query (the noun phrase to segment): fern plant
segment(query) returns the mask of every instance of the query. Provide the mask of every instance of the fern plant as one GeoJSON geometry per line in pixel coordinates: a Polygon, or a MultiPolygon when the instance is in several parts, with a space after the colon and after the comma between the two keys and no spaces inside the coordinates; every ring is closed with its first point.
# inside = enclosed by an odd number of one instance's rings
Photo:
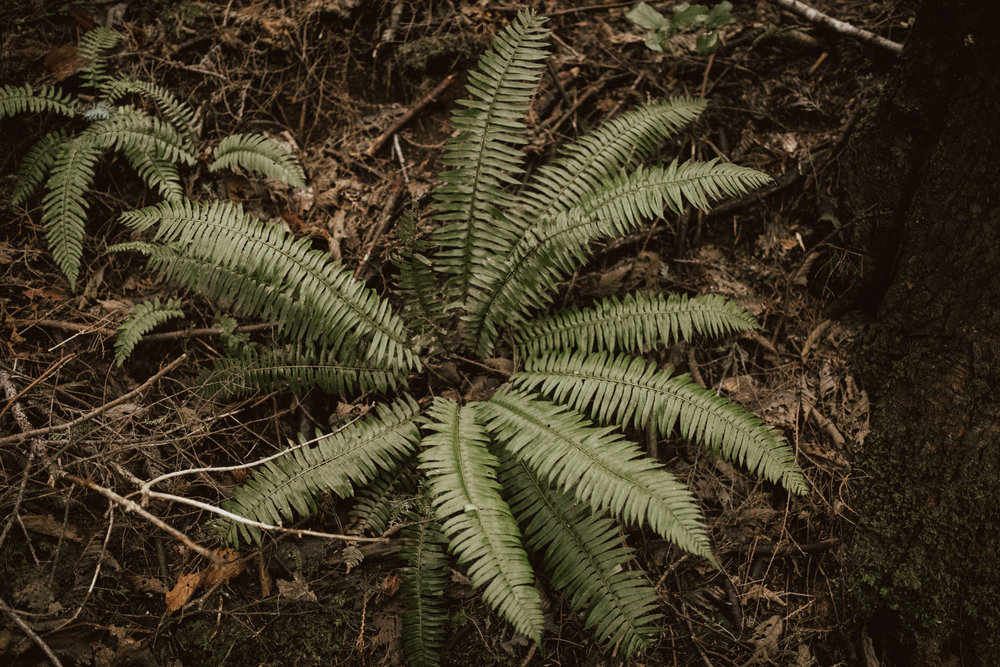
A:
{"type": "MultiPolygon", "coordinates": [[[[165,201],[179,201],[185,195],[178,166],[197,164],[195,113],[191,107],[157,84],[108,74],[105,52],[117,46],[124,38],[118,32],[99,26],[82,35],[77,51],[84,64],[80,72],[81,91],[97,99],[90,105],[55,86],[0,86],[0,119],[24,112],[52,112],[68,118],[67,125],[43,135],[26,154],[17,171],[17,180],[10,203],[23,206],[45,184],[42,219],[48,244],[56,263],[74,289],[81,261],[89,201],[86,196],[93,184],[99,157],[108,150],[118,150],[146,185],[165,201]],[[151,100],[163,119],[122,101],[131,95],[151,100]]],[[[304,174],[296,161],[278,142],[262,135],[234,135],[223,140],[215,150],[212,170],[240,167],[297,187],[304,187],[304,174]]]]}
{"type": "MultiPolygon", "coordinates": [[[[644,360],[645,350],[695,335],[722,336],[758,328],[750,313],[718,296],[668,296],[641,293],[599,301],[590,307],[549,312],[560,283],[588,258],[591,242],[629,232],[663,214],[690,205],[703,209],[725,196],[738,196],[770,180],[755,170],[715,161],[641,166],[668,139],[705,109],[705,101],[686,97],[653,103],[622,115],[560,150],[559,155],[524,180],[525,115],[546,54],[545,19],[524,11],[503,31],[469,77],[470,98],[451,117],[458,134],[448,143],[432,213],[437,229],[428,240],[417,239],[411,220],[403,230],[408,246],[399,259],[406,325],[377,294],[354,282],[342,267],[282,230],[251,219],[231,205],[166,202],[123,217],[128,226],[157,229],[152,241],[122,246],[150,254],[150,266],[186,287],[229,302],[237,311],[274,320],[279,342],[255,347],[216,365],[212,381],[231,390],[285,383],[296,389],[317,385],[335,392],[399,393],[401,398],[309,447],[299,445],[258,472],[225,503],[230,512],[271,525],[313,512],[317,494],[330,490],[344,498],[371,482],[383,493],[388,476],[415,461],[432,507],[433,523],[407,534],[405,599],[413,603],[403,634],[415,664],[434,663],[440,647],[443,543],[490,605],[519,632],[540,643],[544,628],[536,565],[561,592],[601,643],[630,656],[655,640],[660,616],[657,593],[636,564],[619,526],[648,528],[684,550],[716,563],[698,504],[686,486],[624,434],[651,426],[661,438],[676,432],[798,495],[809,489],[786,440],[757,417],[690,379],[644,360]],[[515,371],[489,399],[463,402],[440,395],[419,403],[406,394],[406,379],[422,370],[418,347],[433,355],[471,354],[481,361],[505,354],[515,371]]],[[[260,540],[260,531],[236,522],[223,524],[227,541],[260,540]]]]}

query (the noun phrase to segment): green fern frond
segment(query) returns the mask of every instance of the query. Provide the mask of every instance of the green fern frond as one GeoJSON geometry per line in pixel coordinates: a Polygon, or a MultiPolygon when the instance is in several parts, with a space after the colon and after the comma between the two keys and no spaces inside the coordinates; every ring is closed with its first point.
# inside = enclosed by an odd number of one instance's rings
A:
{"type": "Polygon", "coordinates": [[[145,152],[158,159],[177,163],[181,162],[191,166],[197,164],[197,157],[184,139],[173,126],[134,108],[129,106],[124,106],[115,110],[114,114],[108,119],[96,122],[80,137],[87,135],[90,141],[101,148],[145,152]]]}
{"type": "Polygon", "coordinates": [[[712,391],[696,384],[689,375],[673,376],[640,358],[571,352],[548,353],[526,359],[525,371],[512,377],[511,382],[524,389],[536,389],[558,401],[590,414],[599,422],[642,428],[652,419],[660,435],[668,437],[676,425],[683,437],[700,442],[729,461],[736,462],[797,494],[807,493],[808,486],[795,460],[795,454],[783,437],[752,414],[712,391]]]}
{"type": "Polygon", "coordinates": [[[412,503],[406,496],[414,491],[416,486],[416,475],[413,467],[404,464],[391,471],[382,471],[366,485],[358,490],[350,516],[363,527],[363,531],[377,536],[382,534],[405,515],[408,508],[412,503]]]}
{"type": "Polygon", "coordinates": [[[493,274],[487,275],[485,284],[470,298],[465,324],[464,342],[482,356],[489,356],[500,326],[505,323],[516,328],[523,326],[528,310],[545,308],[553,297],[557,282],[572,274],[589,257],[591,241],[625,235],[646,222],[660,217],[665,206],[680,214],[686,202],[706,211],[713,202],[727,196],[743,194],[770,181],[770,177],[752,169],[713,160],[708,162],[673,163],[666,167],[641,168],[618,178],[568,210],[533,228],[517,243],[506,262],[493,274]]]}
{"type": "MultiPolygon", "coordinates": [[[[420,435],[415,422],[420,407],[407,396],[391,405],[380,405],[375,415],[353,423],[322,438],[312,447],[301,446],[292,450],[277,463],[269,461],[243,485],[234,490],[232,498],[222,505],[228,511],[246,518],[275,525],[299,515],[310,515],[316,511],[315,497],[329,490],[341,497],[352,496],[355,485],[363,485],[381,470],[395,469],[402,459],[414,452],[420,435]]],[[[227,519],[223,524],[226,541],[234,545],[241,540],[259,542],[260,530],[227,519]]]]}
{"type": "Polygon", "coordinates": [[[214,360],[213,369],[204,379],[204,394],[215,397],[228,397],[241,395],[260,389],[269,390],[287,387],[299,394],[316,387],[331,395],[352,396],[360,391],[384,394],[397,388],[405,378],[405,372],[398,369],[387,369],[383,364],[367,362],[356,357],[365,350],[363,346],[348,343],[338,349],[333,348],[318,350],[312,345],[291,345],[280,348],[245,347],[238,358],[224,357],[214,360]]]}
{"type": "Polygon", "coordinates": [[[191,139],[195,132],[194,121],[195,111],[186,103],[176,98],[169,90],[152,82],[131,80],[124,74],[106,81],[102,87],[105,101],[109,103],[113,103],[130,94],[137,94],[153,100],[159,110],[170,122],[185,141],[189,148],[193,150],[193,143],[191,139]]]}
{"type": "Polygon", "coordinates": [[[71,287],[75,288],[82,254],[87,210],[89,206],[85,196],[94,180],[95,166],[101,151],[93,144],[86,131],[59,146],[46,185],[47,192],[43,199],[43,219],[47,242],[57,265],[66,277],[71,287]]]}
{"type": "Polygon", "coordinates": [[[652,155],[665,141],[698,117],[707,106],[707,100],[690,97],[676,97],[664,101],[654,102],[614,117],[592,132],[561,148],[559,156],[538,169],[520,199],[523,210],[518,217],[529,222],[529,228],[542,224],[555,213],[568,210],[586,199],[619,176],[622,169],[652,155]]]}
{"type": "Polygon", "coordinates": [[[106,59],[102,52],[113,48],[119,44],[124,38],[122,34],[103,26],[98,26],[86,32],[81,38],[77,48],[77,54],[85,63],[81,70],[82,77],[87,85],[96,90],[100,89],[106,78],[105,69],[106,59]]]}
{"type": "Polygon", "coordinates": [[[115,344],[115,364],[120,368],[144,335],[152,330],[157,326],[170,319],[184,317],[184,312],[178,299],[171,299],[163,304],[156,298],[151,301],[143,302],[134,306],[128,318],[119,326],[115,344]]]}
{"type": "Polygon", "coordinates": [[[214,150],[214,161],[210,168],[213,173],[226,168],[239,167],[298,188],[305,188],[305,175],[297,159],[281,144],[272,138],[259,134],[235,134],[224,138],[214,150]]]}
{"type": "Polygon", "coordinates": [[[514,21],[494,40],[492,48],[481,56],[476,70],[470,71],[467,89],[474,99],[458,102],[465,108],[452,112],[452,125],[460,134],[449,141],[442,161],[449,170],[438,175],[443,182],[434,192],[436,219],[446,224],[435,233],[435,240],[443,249],[436,257],[436,268],[454,276],[447,286],[448,295],[458,301],[464,300],[481,267],[502,256],[516,238],[516,228],[499,214],[498,209],[510,206],[514,201],[504,187],[517,182],[513,176],[523,172],[524,153],[517,147],[526,143],[524,117],[537,84],[546,54],[544,40],[548,33],[542,26],[546,19],[529,12],[519,12],[514,21]]]}
{"type": "Polygon", "coordinates": [[[141,249],[149,254],[150,269],[164,269],[168,279],[212,298],[232,303],[235,311],[277,321],[280,333],[292,341],[338,348],[344,340],[361,337],[367,341],[366,359],[395,368],[419,368],[419,360],[409,345],[403,323],[378,294],[353,278],[353,274],[322,252],[312,249],[309,239],[299,239],[277,226],[265,224],[243,213],[241,207],[222,202],[201,205],[185,200],[178,202],[167,202],[123,214],[120,221],[136,230],[158,225],[152,244],[124,244],[112,250],[141,249]]]}
{"type": "Polygon", "coordinates": [[[447,615],[442,599],[448,582],[447,557],[445,551],[447,540],[435,524],[423,521],[403,530],[402,537],[405,541],[400,554],[407,565],[400,571],[402,582],[400,588],[401,597],[407,608],[402,614],[403,628],[403,640],[408,662],[411,667],[431,667],[439,664],[447,615]]]}
{"type": "Polygon", "coordinates": [[[66,140],[66,131],[61,128],[45,135],[32,147],[20,163],[17,174],[17,182],[10,202],[15,205],[23,205],[34,194],[42,183],[54,164],[61,146],[66,140]]]}
{"type": "Polygon", "coordinates": [[[468,572],[474,586],[483,588],[482,598],[518,631],[540,643],[544,624],[538,591],[534,586],[534,575],[521,542],[520,531],[508,505],[501,498],[496,478],[497,458],[488,451],[488,438],[473,404],[460,407],[453,401],[437,398],[428,413],[430,418],[427,428],[433,432],[424,438],[420,467],[427,474],[436,515],[460,563],[468,565],[468,572]]]}
{"type": "Polygon", "coordinates": [[[426,250],[427,243],[417,238],[416,226],[418,210],[415,205],[404,213],[397,225],[399,236],[403,244],[403,251],[393,261],[398,271],[397,289],[405,299],[409,316],[408,322],[417,329],[418,333],[432,332],[437,337],[443,348],[446,344],[440,332],[448,317],[440,297],[440,285],[435,275],[432,261],[423,254],[426,250]]]}
{"type": "Polygon", "coordinates": [[[634,551],[626,546],[618,528],[611,520],[593,514],[589,507],[577,504],[571,496],[539,481],[522,462],[508,454],[502,454],[499,476],[512,510],[523,530],[529,548],[543,554],[543,561],[554,587],[565,592],[574,610],[584,614],[586,628],[593,628],[598,639],[608,647],[618,646],[626,658],[648,645],[659,630],[658,595],[640,571],[623,569],[624,565],[634,560],[634,551]]]}
{"type": "Polygon", "coordinates": [[[753,316],[735,302],[715,293],[690,298],[686,295],[638,294],[627,295],[623,301],[613,297],[599,302],[590,308],[565,310],[545,318],[534,319],[514,333],[514,343],[521,355],[536,356],[546,350],[569,349],[581,351],[623,351],[637,353],[660,344],[667,345],[676,340],[690,338],[694,333],[716,337],[760,328],[753,316]]]}
{"type": "Polygon", "coordinates": [[[537,476],[571,493],[580,501],[588,504],[597,512],[609,511],[633,524],[645,524],[683,549],[714,561],[699,510],[688,489],[654,461],[642,455],[638,447],[609,428],[595,426],[581,414],[531,394],[515,391],[500,391],[479,409],[487,421],[488,431],[515,456],[526,463],[537,476]]]}
{"type": "Polygon", "coordinates": [[[5,84],[0,87],[0,119],[28,111],[35,113],[46,111],[53,111],[72,118],[75,113],[77,102],[73,97],[60,88],[52,86],[42,86],[36,93],[29,84],[18,86],[13,86],[5,84]]]}
{"type": "Polygon", "coordinates": [[[123,149],[124,155],[133,168],[151,190],[157,190],[166,201],[178,201],[184,198],[184,191],[178,167],[174,162],[156,157],[147,152],[131,147],[123,149]]]}

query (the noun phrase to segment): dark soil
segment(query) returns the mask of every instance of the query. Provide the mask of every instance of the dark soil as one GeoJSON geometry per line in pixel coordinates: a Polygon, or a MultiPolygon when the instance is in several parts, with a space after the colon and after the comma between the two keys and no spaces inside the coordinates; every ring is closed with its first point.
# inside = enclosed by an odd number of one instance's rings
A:
{"type": "MultiPolygon", "coordinates": [[[[707,214],[662,220],[626,239],[603,246],[566,287],[567,302],[640,288],[729,295],[758,315],[766,330],[717,345],[694,343],[670,350],[669,362],[764,417],[788,436],[813,488],[808,496],[794,499],[681,441],[659,442],[659,457],[695,491],[709,521],[711,538],[725,575],[649,534],[633,532],[629,539],[662,597],[663,633],[639,664],[856,664],[871,650],[851,613],[845,543],[853,521],[850,478],[868,431],[868,398],[852,375],[851,361],[862,323],[834,299],[849,286],[852,251],[826,191],[837,176],[843,138],[870,107],[892,57],[810,25],[764,0],[733,2],[738,22],[724,30],[725,45],[714,58],[698,56],[682,38],[663,56],[646,49],[642,31],[623,17],[628,5],[550,1],[529,3],[552,20],[554,56],[533,109],[531,155],[540,157],[623,109],[672,94],[707,95],[711,110],[661,157],[729,160],[772,174],[776,186],[707,214]]],[[[322,395],[268,394],[227,405],[205,401],[188,387],[220,344],[217,338],[185,336],[143,345],[123,369],[113,366],[114,329],[140,299],[174,294],[134,258],[102,252],[128,235],[113,219],[122,211],[153,203],[152,194],[114,158],[104,162],[93,189],[80,284],[72,291],[48,254],[37,197],[27,209],[8,205],[19,159],[58,119],[26,113],[0,122],[4,150],[0,154],[0,368],[8,377],[0,403],[0,439],[33,428],[63,425],[135,389],[184,352],[186,360],[143,391],[70,429],[42,434],[31,457],[28,440],[0,441],[0,601],[0,663],[30,665],[44,662],[43,643],[66,664],[124,665],[281,664],[403,664],[396,549],[360,544],[364,560],[352,568],[342,542],[274,540],[242,553],[243,573],[170,615],[165,598],[181,576],[205,569],[205,561],[151,522],[92,490],[52,474],[58,469],[128,497],[140,482],[177,469],[239,464],[274,453],[299,430],[325,429],[367,408],[369,399],[346,404],[322,395]]],[[[353,267],[369,252],[362,274],[379,292],[388,289],[398,238],[392,227],[374,234],[382,215],[395,216],[409,198],[423,201],[434,184],[452,100],[462,95],[461,76],[521,5],[453,0],[386,1],[80,3],[11,0],[0,7],[0,84],[78,84],[71,46],[92,24],[111,22],[128,40],[109,61],[114,70],[165,85],[199,109],[202,149],[235,132],[261,131],[294,144],[310,176],[308,195],[197,171],[186,187],[239,201],[259,218],[277,219],[353,267]],[[374,156],[365,154],[372,141],[453,72],[460,77],[374,156]]],[[[548,591],[546,643],[537,649],[492,615],[457,571],[448,594],[447,664],[617,664],[616,655],[601,650],[557,594],[548,591]]],[[[893,1],[812,0],[817,9],[901,43],[907,34],[911,14],[893,1]]],[[[207,548],[218,547],[209,514],[192,506],[153,501],[147,510],[207,548]]],[[[216,506],[242,478],[228,473],[206,473],[170,479],[158,489],[216,506]]],[[[350,529],[350,503],[329,500],[302,526],[339,533],[350,529]]],[[[211,327],[217,305],[185,296],[191,327],[211,327]]]]}

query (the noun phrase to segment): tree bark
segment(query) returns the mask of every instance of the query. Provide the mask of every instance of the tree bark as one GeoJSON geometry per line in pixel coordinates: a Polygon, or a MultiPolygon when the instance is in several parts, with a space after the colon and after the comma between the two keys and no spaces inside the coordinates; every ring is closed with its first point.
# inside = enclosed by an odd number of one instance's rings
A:
{"type": "Polygon", "coordinates": [[[851,547],[856,568],[852,588],[869,633],[892,664],[933,664],[952,654],[967,664],[1000,664],[1000,12],[994,0],[925,0],[920,6],[912,34],[878,103],[852,138],[840,166],[841,200],[857,224],[859,245],[864,251],[863,284],[867,307],[875,316],[861,344],[859,372],[873,403],[872,428],[854,485],[858,521],[851,547]]]}

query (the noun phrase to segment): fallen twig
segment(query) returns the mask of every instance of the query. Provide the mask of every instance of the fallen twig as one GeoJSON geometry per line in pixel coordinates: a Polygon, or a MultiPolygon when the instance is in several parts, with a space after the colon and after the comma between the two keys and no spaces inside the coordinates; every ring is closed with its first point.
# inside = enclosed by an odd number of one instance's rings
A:
{"type": "Polygon", "coordinates": [[[92,490],[121,505],[126,511],[135,513],[146,519],[181,542],[190,549],[208,560],[214,565],[221,569],[224,563],[217,553],[199,545],[182,532],[168,524],[140,506],[138,503],[121,496],[112,490],[97,484],[89,480],[61,471],[57,476],[78,485],[92,490]]]}
{"type": "MultiPolygon", "coordinates": [[[[43,319],[35,321],[23,320],[15,323],[26,327],[37,326],[68,331],[74,331],[81,334],[97,333],[107,336],[114,336],[118,334],[117,329],[64,321],[43,319]]],[[[216,327],[187,329],[148,334],[142,337],[139,343],[220,335],[225,332],[222,328],[216,327]]],[[[234,329],[234,333],[248,333],[266,330],[276,327],[276,323],[256,323],[252,324],[240,325],[234,329]]]]}
{"type": "Polygon", "coordinates": [[[62,664],[49,646],[9,605],[0,597],[0,607],[11,619],[46,655],[55,667],[62,667],[62,664]]]}
{"type": "Polygon", "coordinates": [[[397,119],[389,128],[376,138],[365,152],[369,156],[373,156],[396,133],[406,125],[425,107],[434,102],[439,95],[457,78],[457,74],[451,73],[427,95],[415,104],[416,105],[397,119]]]}
{"type": "Polygon", "coordinates": [[[397,183],[393,188],[378,224],[365,242],[366,249],[355,271],[354,278],[357,279],[362,276],[362,273],[370,259],[375,245],[388,227],[396,207],[404,191],[403,187],[397,183]]]}
{"type": "MultiPolygon", "coordinates": [[[[19,518],[19,510],[25,494],[27,484],[35,457],[40,452],[41,447],[37,441],[32,440],[24,470],[23,475],[13,507],[8,519],[0,533],[0,548],[4,544],[15,520],[19,518]]],[[[20,403],[16,400],[19,393],[11,380],[7,371],[0,371],[0,383],[10,403],[16,421],[23,432],[31,431],[32,427],[20,403]]]]}
{"type": "Polygon", "coordinates": [[[902,45],[868,31],[830,17],[797,0],[772,0],[778,5],[818,25],[823,26],[840,34],[898,55],[902,50],[902,45]]]}
{"type": "Polygon", "coordinates": [[[185,360],[187,355],[183,354],[152,376],[138,388],[119,397],[89,412],[74,420],[62,424],[39,428],[5,437],[0,438],[0,446],[17,442],[43,435],[68,430],[77,425],[95,417],[141,393],[164,375],[173,370],[185,360]]]}

